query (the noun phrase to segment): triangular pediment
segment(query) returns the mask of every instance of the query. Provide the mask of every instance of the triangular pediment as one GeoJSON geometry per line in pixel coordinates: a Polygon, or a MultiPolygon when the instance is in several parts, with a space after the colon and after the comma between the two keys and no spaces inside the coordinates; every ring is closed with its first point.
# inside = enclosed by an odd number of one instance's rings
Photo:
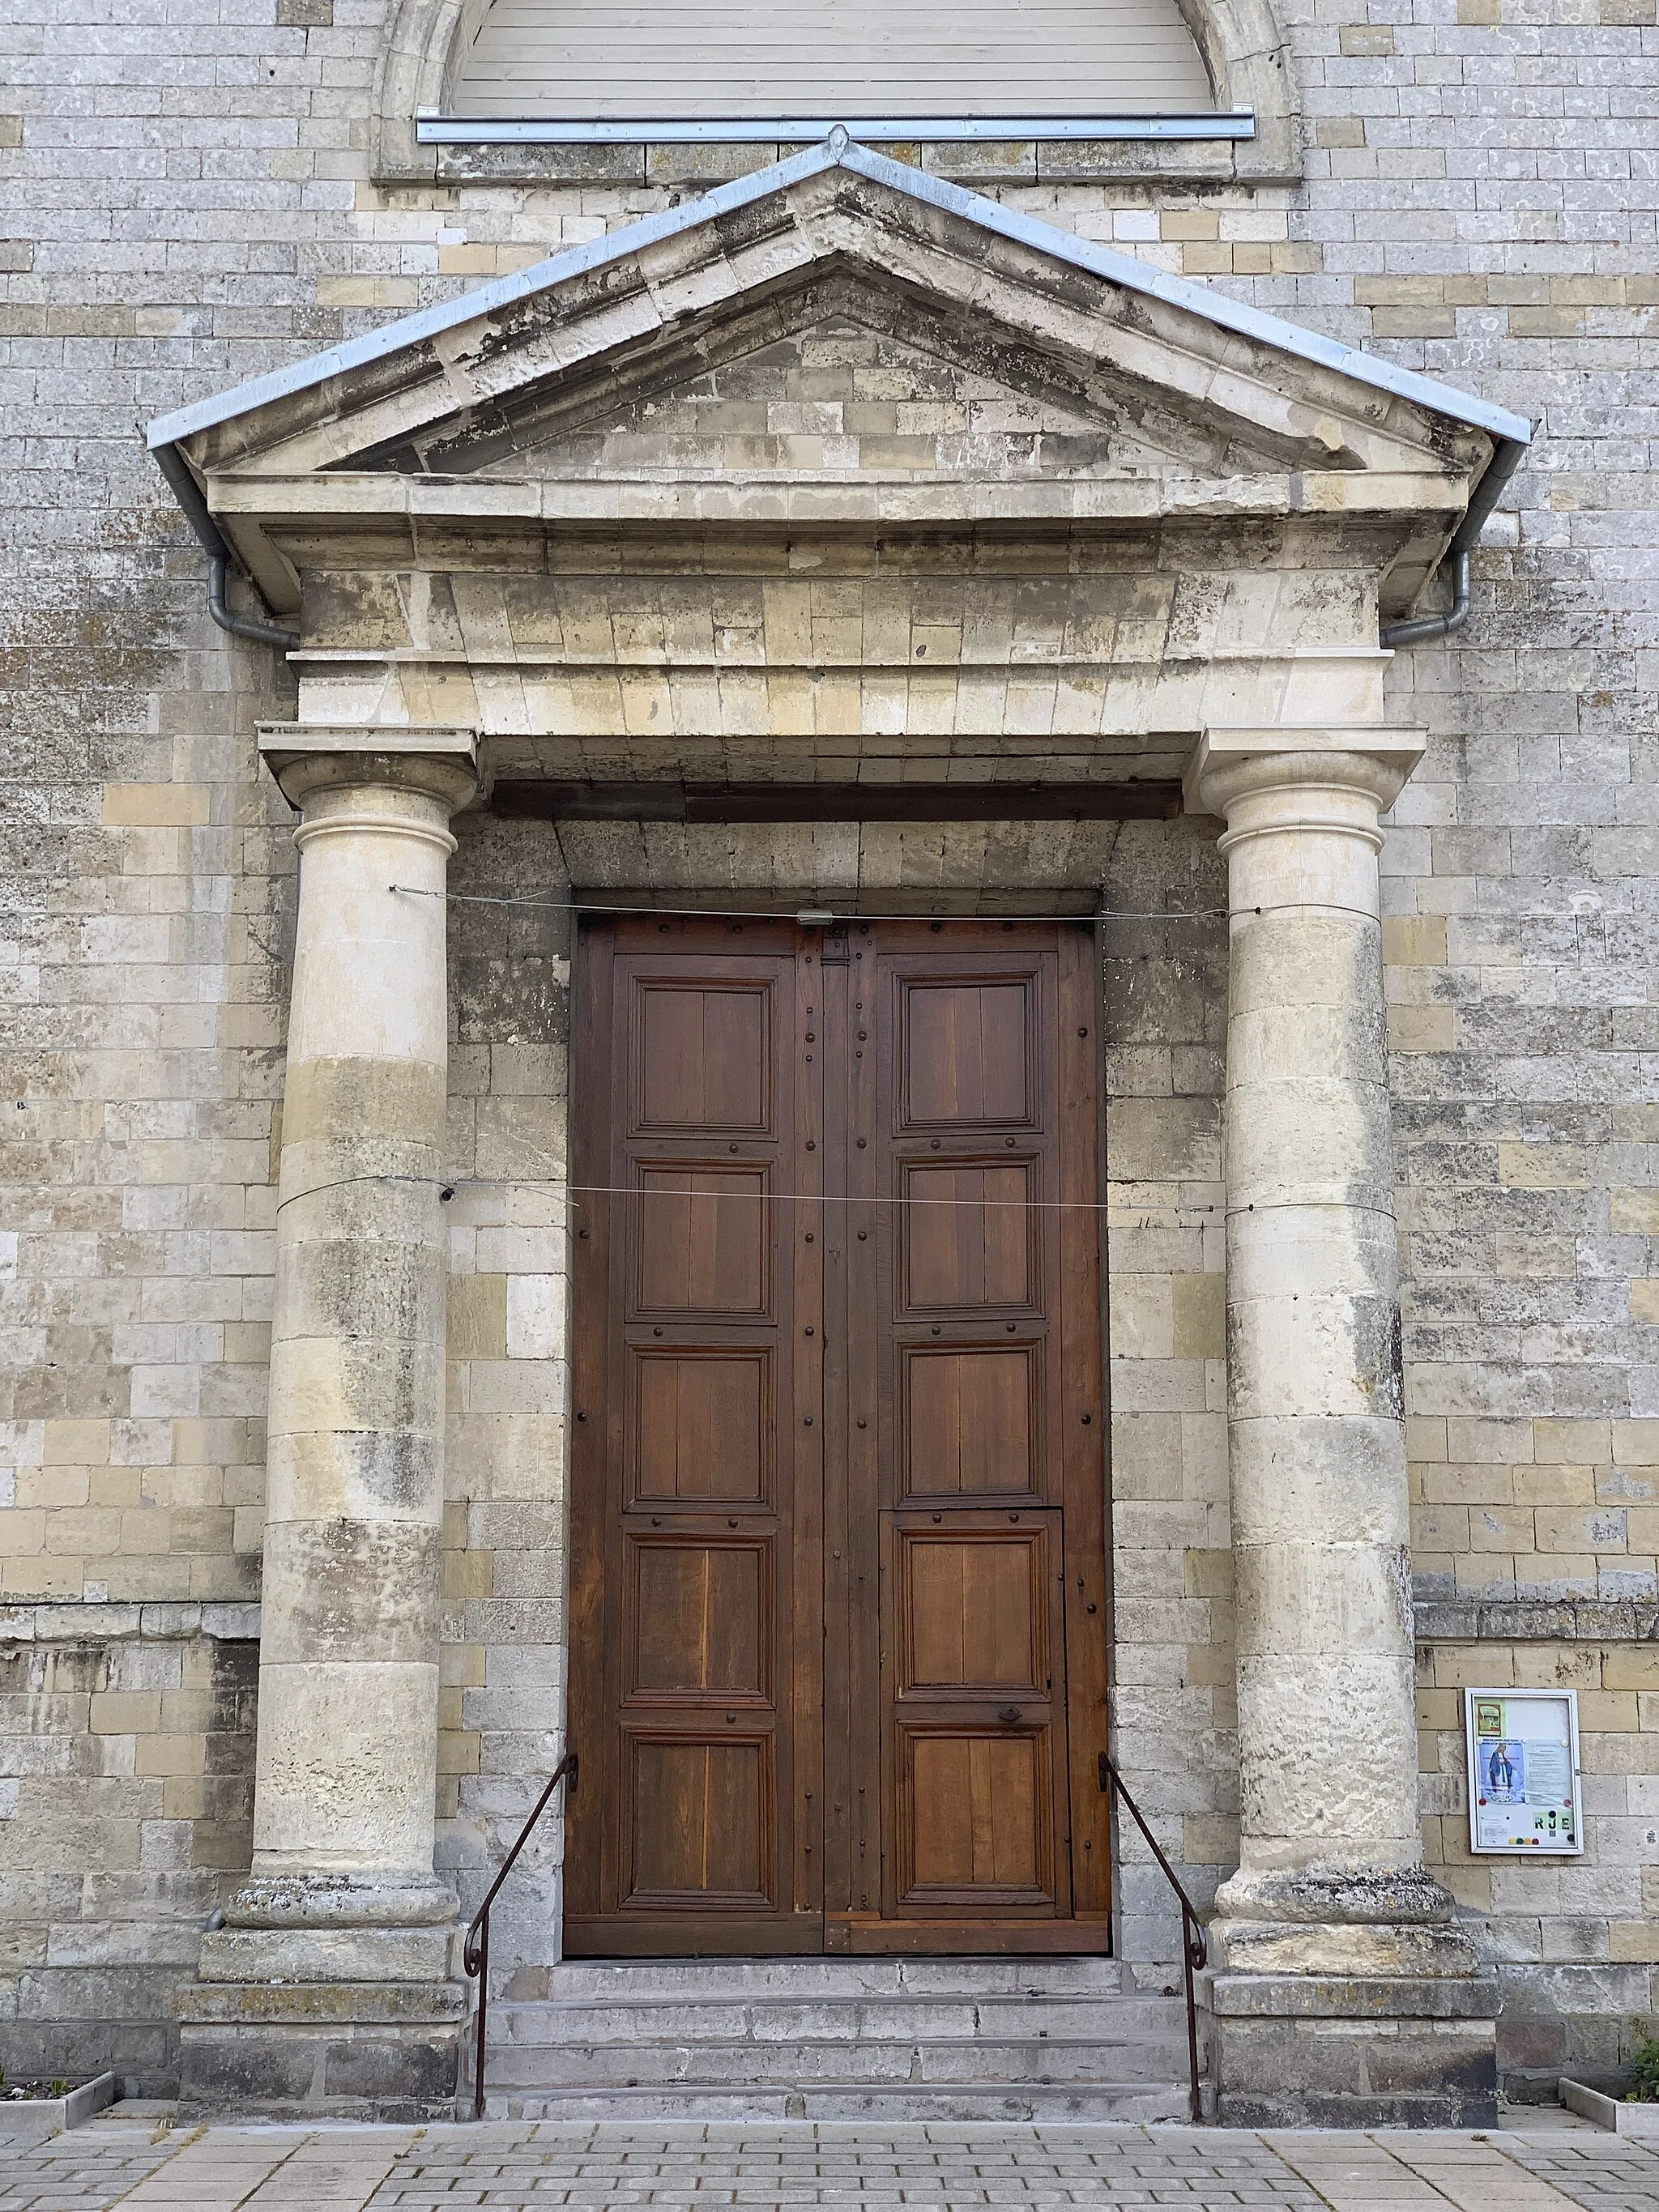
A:
{"type": "Polygon", "coordinates": [[[151,427],[151,442],[190,475],[261,582],[291,601],[298,576],[283,540],[398,513],[504,527],[592,513],[594,486],[612,486],[622,517],[669,501],[677,517],[744,522],[743,487],[767,489],[774,520],[835,523],[834,485],[866,495],[846,515],[881,520],[880,488],[891,486],[908,524],[997,519],[1012,498],[1021,518],[1109,524],[1112,514],[1396,515],[1419,545],[1442,541],[1498,449],[1527,434],[1515,418],[861,149],[833,143],[151,427]]]}
{"type": "MultiPolygon", "coordinates": [[[[1237,422],[1168,401],[1048,352],[1033,338],[848,266],[718,317],[695,318],[657,343],[526,386],[506,405],[449,421],[351,464],[397,472],[476,476],[497,481],[780,478],[1022,482],[1178,474],[1227,476],[1297,464],[1297,441],[1265,434],[1251,438],[1237,422]]],[[[1360,465],[1321,447],[1322,465],[1360,465]]]]}

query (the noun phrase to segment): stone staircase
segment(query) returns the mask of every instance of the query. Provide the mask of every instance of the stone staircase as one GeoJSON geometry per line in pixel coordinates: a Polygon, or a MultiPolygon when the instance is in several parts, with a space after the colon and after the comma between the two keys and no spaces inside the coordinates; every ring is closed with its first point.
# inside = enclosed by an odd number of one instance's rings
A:
{"type": "Polygon", "coordinates": [[[489,2115],[503,2118],[1185,2120],[1188,2114],[1185,2015],[1182,2000],[1126,1992],[1121,1967],[1106,1959],[806,1959],[575,1962],[550,1969],[545,1997],[493,2004],[486,2078],[489,2115]]]}

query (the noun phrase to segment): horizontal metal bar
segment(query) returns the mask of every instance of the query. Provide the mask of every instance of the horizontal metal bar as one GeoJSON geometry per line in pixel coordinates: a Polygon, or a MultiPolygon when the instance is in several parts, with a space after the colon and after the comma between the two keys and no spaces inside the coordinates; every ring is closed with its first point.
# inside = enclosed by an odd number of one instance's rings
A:
{"type": "Polygon", "coordinates": [[[1182,811],[1182,788],[1177,781],[1150,778],[1134,782],[1008,781],[720,783],[652,780],[633,781],[511,781],[495,784],[490,809],[501,817],[567,821],[651,820],[691,823],[770,823],[860,821],[884,822],[1077,821],[1171,818],[1182,811]]]}
{"type": "Polygon", "coordinates": [[[855,141],[869,143],[1079,141],[1097,142],[1247,140],[1255,134],[1254,111],[1241,109],[1228,112],[1079,117],[911,117],[854,119],[802,117],[691,120],[647,118],[572,121],[531,118],[471,118],[422,110],[417,118],[417,138],[421,143],[462,145],[774,144],[811,143],[822,140],[841,122],[855,141]]]}

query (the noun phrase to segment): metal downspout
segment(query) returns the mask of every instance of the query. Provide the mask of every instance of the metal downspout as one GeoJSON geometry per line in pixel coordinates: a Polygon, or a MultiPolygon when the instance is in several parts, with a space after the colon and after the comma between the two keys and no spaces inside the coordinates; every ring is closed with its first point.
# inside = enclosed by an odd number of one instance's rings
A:
{"type": "Polygon", "coordinates": [[[238,637],[277,647],[289,653],[301,646],[300,633],[274,623],[232,612],[227,605],[226,592],[232,550],[212,519],[198,483],[174,445],[155,448],[156,462],[209,559],[207,608],[216,626],[238,637]]]}
{"type": "Polygon", "coordinates": [[[228,608],[226,595],[229,556],[228,550],[215,553],[210,549],[210,563],[207,586],[207,603],[210,617],[220,628],[237,636],[283,647],[286,652],[298,649],[301,640],[298,632],[259,618],[235,614],[228,608]]]}
{"type": "Polygon", "coordinates": [[[1505,439],[1499,443],[1450,542],[1440,566],[1452,567],[1453,603],[1445,614],[1415,617],[1379,627],[1379,644],[1388,650],[1441,640],[1462,629],[1470,612],[1470,552],[1528,448],[1521,441],[1505,439]]]}

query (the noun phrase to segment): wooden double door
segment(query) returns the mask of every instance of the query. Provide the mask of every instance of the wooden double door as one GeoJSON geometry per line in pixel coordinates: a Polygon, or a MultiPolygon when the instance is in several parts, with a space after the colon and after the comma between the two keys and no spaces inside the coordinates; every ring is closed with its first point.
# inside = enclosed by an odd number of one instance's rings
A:
{"type": "Polygon", "coordinates": [[[1098,1756],[1105,1746],[1106,1615],[1095,1000],[1088,933],[1061,922],[866,923],[825,930],[759,921],[625,919],[585,928],[576,975],[570,1739],[582,1761],[568,1829],[565,1947],[570,1955],[906,1950],[1095,1950],[1106,1948],[1110,1859],[1098,1756]]]}

